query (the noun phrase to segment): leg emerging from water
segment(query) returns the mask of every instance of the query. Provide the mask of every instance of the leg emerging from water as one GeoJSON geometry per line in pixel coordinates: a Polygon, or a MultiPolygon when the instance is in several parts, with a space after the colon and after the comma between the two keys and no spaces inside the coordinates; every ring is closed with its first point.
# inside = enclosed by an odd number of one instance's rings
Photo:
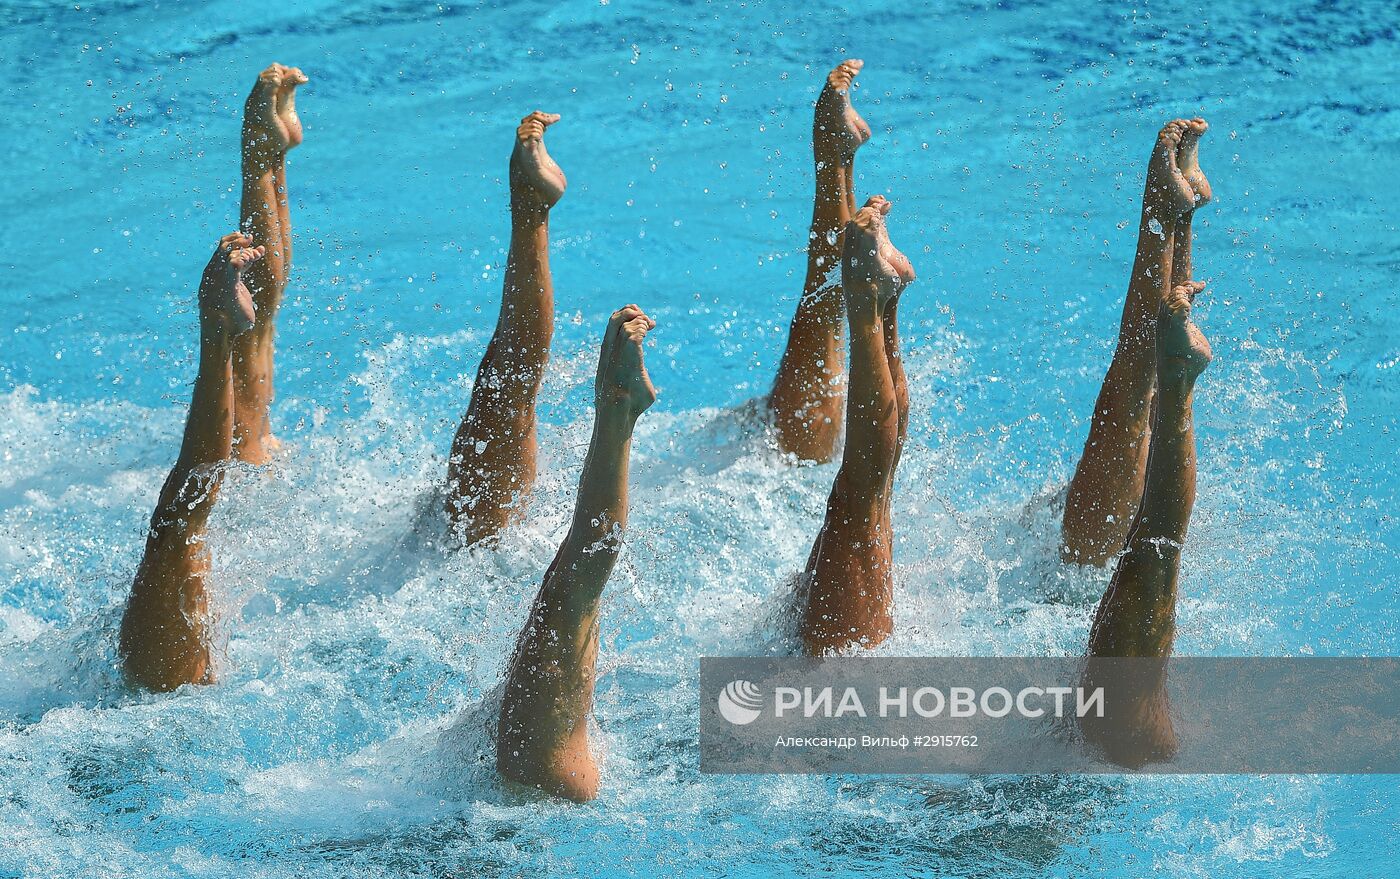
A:
{"type": "Polygon", "coordinates": [[[587,719],[592,703],[597,646],[599,601],[619,552],[628,517],[628,470],[632,431],[636,420],[657,398],[644,367],[642,342],[655,323],[633,305],[613,314],[604,337],[595,389],[595,426],[579,485],[577,501],[571,527],[546,574],[516,646],[505,684],[497,737],[497,766],[503,777],[581,802],[596,795],[599,775],[588,745],[587,719]]]}
{"type": "Polygon", "coordinates": [[[566,186],[565,176],[543,146],[544,133],[560,116],[534,112],[521,121],[510,162],[511,234],[499,320],[478,371],[467,411],[454,437],[449,461],[447,512],[469,545],[493,536],[520,516],[536,475],[536,431],[535,402],[550,352],[554,320],[553,289],[548,258],[548,222],[550,209],[561,198],[566,186]]]}
{"type": "Polygon", "coordinates": [[[853,166],[856,150],[870,138],[870,129],[850,104],[850,89],[864,62],[852,58],[831,71],[816,105],[813,128],[816,192],[809,241],[807,272],[803,290],[769,400],[779,447],[803,460],[828,461],[834,456],[840,433],[844,398],[841,336],[843,319],[842,292],[836,270],[841,251],[841,236],[854,211],[853,166]]]}
{"type": "Polygon", "coordinates": [[[897,322],[897,311],[900,298],[898,294],[890,297],[883,310],[882,325],[884,351],[894,393],[898,418],[898,440],[895,459],[895,467],[891,468],[891,480],[899,462],[907,433],[909,417],[909,395],[900,347],[897,322]]]}
{"type": "Polygon", "coordinates": [[[915,275],[907,260],[890,243],[884,222],[891,205],[877,196],[858,212],[846,229],[841,267],[850,335],[850,377],[845,450],[828,502],[825,520],[813,547],[797,596],[798,625],[805,651],[814,655],[880,644],[892,631],[892,532],[889,519],[891,487],[907,418],[907,395],[899,362],[894,319],[896,299],[915,275]]]}
{"type": "Polygon", "coordinates": [[[267,254],[249,273],[248,284],[258,311],[255,327],[235,340],[233,355],[233,387],[235,411],[234,450],[238,459],[259,465],[269,461],[278,444],[271,431],[270,408],[273,397],[273,370],[275,322],[290,272],[292,236],[285,166],[286,152],[302,143],[303,131],[295,106],[295,89],[308,81],[300,69],[274,63],[261,73],[246,103],[242,134],[242,166],[241,227],[267,254]]]}
{"type": "Polygon", "coordinates": [[[1175,287],[1160,308],[1156,336],[1158,383],[1156,409],[1143,497],[1112,580],[1099,605],[1089,639],[1085,686],[1093,686],[1096,677],[1107,677],[1108,664],[1096,666],[1096,658],[1127,657],[1161,660],[1161,664],[1131,674],[1131,697],[1126,707],[1102,718],[1081,720],[1085,736],[1116,762],[1133,767],[1169,757],[1176,749],[1163,676],[1174,639],[1179,565],[1196,492],[1196,456],[1192,408],[1194,383],[1211,359],[1211,347],[1191,319],[1192,301],[1205,285],[1195,282],[1175,287]]]}
{"type": "Polygon", "coordinates": [[[187,683],[209,682],[212,678],[205,621],[206,603],[204,579],[209,563],[203,541],[207,521],[217,496],[224,464],[230,458],[234,418],[231,359],[235,339],[252,328],[255,320],[252,296],[243,279],[246,271],[264,256],[264,247],[252,247],[253,239],[239,232],[224,237],[204,272],[199,291],[201,347],[198,370],[179,458],[163,486],[149,529],[146,546],[121,625],[120,648],[126,673],[134,683],[155,690],[170,690],[187,683]]]}
{"type": "Polygon", "coordinates": [[[1088,439],[1067,493],[1062,533],[1062,558],[1081,564],[1103,565],[1122,549],[1132,518],[1142,496],[1155,376],[1154,334],[1157,309],[1172,286],[1190,280],[1190,216],[1195,207],[1210,199],[1210,190],[1196,160],[1198,139],[1207,127],[1203,119],[1170,121],[1161,131],[1150,160],[1142,207],[1138,246],[1123,313],[1117,347],[1096,402],[1088,439]]]}

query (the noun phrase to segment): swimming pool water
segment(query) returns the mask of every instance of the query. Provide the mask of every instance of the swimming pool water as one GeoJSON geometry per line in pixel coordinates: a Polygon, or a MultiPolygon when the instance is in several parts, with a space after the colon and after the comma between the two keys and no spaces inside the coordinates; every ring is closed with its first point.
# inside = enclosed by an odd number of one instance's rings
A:
{"type": "Polygon", "coordinates": [[[1400,271],[1394,181],[1400,178],[1400,14],[1390,2],[1048,3],[668,4],[645,0],[561,3],[286,2],[267,7],[105,1],[4,3],[0,200],[11,229],[0,266],[0,876],[918,875],[923,876],[1384,876],[1400,874],[1394,779],[1322,777],[708,777],[697,772],[697,657],[775,650],[774,596],[806,559],[833,468],[787,466],[744,408],[768,389],[802,280],[811,195],[809,108],[826,69],[847,55],[866,60],[855,101],[876,132],[857,160],[858,191],[893,199],[892,234],[920,271],[903,310],[913,415],[896,491],[897,632],[880,651],[890,655],[1075,654],[1105,577],[1057,564],[1055,496],[1074,464],[1112,344],[1132,253],[1144,162],[1162,120],[1200,114],[1213,124],[1201,152],[1217,198],[1196,220],[1196,272],[1211,283],[1198,317],[1217,354],[1197,393],[1201,486],[1183,573],[1178,653],[1229,655],[1397,655],[1395,469],[1400,271]],[[308,138],[289,161],[297,261],[279,325],[277,426],[288,455],[271,473],[235,472],[210,529],[225,625],[219,685],[152,697],[123,690],[115,670],[115,632],[155,495],[176,453],[195,363],[194,284],[213,241],[237,223],[237,120],[256,71],[276,59],[312,76],[299,102],[308,138]],[[583,807],[513,796],[496,787],[483,727],[515,633],[565,526],[589,427],[591,368],[605,315],[634,300],[660,321],[648,363],[663,396],[638,430],[628,546],[605,596],[595,737],[605,774],[600,799],[583,807]],[[571,185],[551,224],[559,326],[542,400],[542,479],[534,515],[495,551],[446,552],[438,496],[448,446],[496,312],[507,232],[504,170],[516,121],[535,107],[563,114],[548,140],[571,185]]]}

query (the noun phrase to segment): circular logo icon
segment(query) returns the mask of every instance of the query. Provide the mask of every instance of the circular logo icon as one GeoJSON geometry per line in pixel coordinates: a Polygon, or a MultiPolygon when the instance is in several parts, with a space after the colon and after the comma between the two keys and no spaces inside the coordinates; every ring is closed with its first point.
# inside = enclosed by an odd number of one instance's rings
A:
{"type": "Polygon", "coordinates": [[[757,719],[761,713],[763,702],[759,688],[754,684],[745,680],[736,680],[727,685],[718,697],[718,710],[722,717],[729,722],[736,725],[747,725],[757,719]]]}

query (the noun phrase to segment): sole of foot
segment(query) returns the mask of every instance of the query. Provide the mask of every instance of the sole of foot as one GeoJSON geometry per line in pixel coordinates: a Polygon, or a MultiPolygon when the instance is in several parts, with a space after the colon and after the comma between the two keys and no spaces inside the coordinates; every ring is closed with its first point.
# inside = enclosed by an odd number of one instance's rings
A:
{"type": "Polygon", "coordinates": [[[1209,126],[1205,120],[1200,117],[1186,121],[1176,155],[1176,163],[1183,176],[1192,189],[1194,196],[1193,210],[1203,206],[1212,200],[1213,193],[1209,182],[1200,166],[1198,152],[1200,138],[1205,134],[1209,126]]]}
{"type": "Polygon", "coordinates": [[[1164,300],[1159,311],[1156,340],[1159,377],[1168,378],[1175,377],[1191,381],[1202,373],[1212,359],[1212,351],[1208,341],[1192,319],[1193,300],[1206,289],[1204,282],[1190,282],[1173,288],[1164,300]]]}
{"type": "Polygon", "coordinates": [[[282,154],[301,144],[304,138],[304,131],[296,110],[295,93],[299,86],[307,83],[309,79],[299,68],[273,63],[261,72],[245,104],[243,127],[243,148],[258,155],[282,154]]]}
{"type": "Polygon", "coordinates": [[[202,323],[219,329],[230,336],[237,336],[251,329],[255,325],[256,314],[251,294],[244,280],[245,272],[266,254],[265,246],[254,247],[252,237],[242,232],[233,232],[221,238],[206,268],[200,288],[200,307],[202,323]]]}
{"type": "Polygon", "coordinates": [[[814,144],[819,157],[831,156],[847,161],[853,157],[856,151],[871,138],[871,128],[854,108],[850,98],[855,78],[863,67],[863,61],[856,59],[846,59],[829,73],[817,103],[814,121],[814,144]]]}
{"type": "Polygon", "coordinates": [[[875,282],[880,288],[882,303],[900,294],[916,277],[912,264],[890,241],[886,219],[893,206],[884,196],[878,195],[870,198],[853,218],[847,232],[845,252],[846,269],[854,274],[856,279],[867,282],[875,282]]]}
{"type": "Polygon", "coordinates": [[[1189,120],[1177,119],[1169,122],[1160,130],[1149,163],[1144,200],[1154,219],[1161,223],[1173,222],[1179,217],[1193,209],[1196,204],[1196,193],[1178,165],[1177,156],[1184,136],[1191,124],[1189,120]]]}
{"type": "Polygon", "coordinates": [[[558,202],[566,190],[567,182],[562,170],[549,154],[543,140],[546,129],[560,120],[560,115],[535,111],[523,118],[517,129],[515,146],[510,163],[512,197],[547,208],[551,207],[558,202]]]}
{"type": "Polygon", "coordinates": [[[629,304],[613,313],[604,338],[595,388],[595,401],[599,413],[619,411],[633,419],[639,416],[657,400],[657,392],[645,368],[643,346],[647,334],[656,327],[656,322],[644,313],[638,306],[629,304]]]}

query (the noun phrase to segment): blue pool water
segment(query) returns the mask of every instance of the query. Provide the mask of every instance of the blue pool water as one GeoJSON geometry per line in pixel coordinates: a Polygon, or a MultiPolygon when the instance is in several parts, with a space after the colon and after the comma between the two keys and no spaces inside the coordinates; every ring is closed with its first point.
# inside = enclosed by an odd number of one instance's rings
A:
{"type": "Polygon", "coordinates": [[[805,560],[833,469],[784,465],[743,409],[767,390],[802,279],[810,196],[809,108],[825,70],[846,55],[867,60],[856,101],[876,133],[858,159],[858,190],[893,198],[892,233],[920,271],[904,310],[914,414],[897,490],[898,631],[880,651],[893,655],[1077,654],[1104,576],[1057,565],[1054,497],[1073,466],[1111,346],[1134,242],[1143,163],[1163,119],[1199,113],[1213,124],[1201,151],[1217,200],[1196,219],[1198,275],[1212,284],[1198,315],[1217,355],[1199,390],[1200,494],[1183,574],[1179,653],[1231,655],[1397,655],[1396,463],[1400,314],[1395,180],[1400,179],[1400,15],[1392,2],[1161,4],[864,2],[851,9],[768,2],[435,4],[330,0],[247,5],[36,1],[0,3],[5,123],[0,140],[0,198],[10,229],[0,268],[0,876],[776,876],[780,875],[1338,877],[1398,875],[1400,805],[1393,778],[1243,777],[728,778],[698,774],[696,658],[770,650],[774,596],[805,560]],[[298,260],[281,318],[276,423],[289,453],[272,474],[234,473],[212,527],[217,603],[226,622],[218,685],[156,697],[124,691],[114,670],[115,630],[155,495],[176,451],[195,360],[193,285],[214,239],[237,223],[237,119],[256,71],[276,59],[311,75],[300,102],[308,138],[289,163],[298,260]],[[514,797],[495,786],[482,724],[524,610],[565,526],[588,429],[592,358],[605,314],[633,300],[661,322],[648,358],[663,397],[641,426],[634,457],[632,533],[606,597],[595,732],[605,774],[600,799],[584,807],[514,797]],[[504,165],[517,118],[536,107],[564,114],[549,141],[571,184],[553,222],[559,330],[542,401],[542,485],[534,516],[494,551],[445,552],[435,490],[497,305],[506,232],[504,165]]]}

